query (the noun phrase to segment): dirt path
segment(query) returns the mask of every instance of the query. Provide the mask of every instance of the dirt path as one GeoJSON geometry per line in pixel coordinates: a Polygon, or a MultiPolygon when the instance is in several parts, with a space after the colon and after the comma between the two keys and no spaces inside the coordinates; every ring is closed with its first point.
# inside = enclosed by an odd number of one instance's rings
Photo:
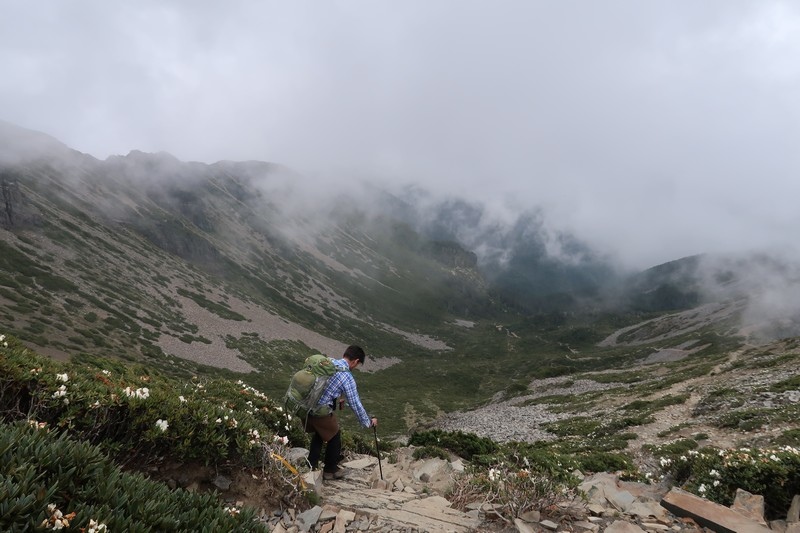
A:
{"type": "Polygon", "coordinates": [[[655,421],[649,424],[628,428],[638,436],[629,442],[627,450],[639,460],[647,462],[647,454],[642,452],[643,445],[659,443],[669,440],[706,434],[715,447],[724,448],[733,448],[741,437],[741,432],[726,430],[709,424],[699,423],[693,414],[703,397],[712,389],[721,384],[720,375],[727,369],[731,368],[743,353],[743,349],[728,353],[728,359],[719,363],[707,374],[677,383],[653,395],[651,399],[655,400],[669,396],[688,394],[688,398],[684,403],[667,406],[655,414],[655,421]]]}

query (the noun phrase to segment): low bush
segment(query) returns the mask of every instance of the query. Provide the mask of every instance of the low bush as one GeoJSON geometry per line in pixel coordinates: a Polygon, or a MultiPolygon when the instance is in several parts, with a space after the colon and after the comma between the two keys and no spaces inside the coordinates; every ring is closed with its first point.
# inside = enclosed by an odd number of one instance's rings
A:
{"type": "Polygon", "coordinates": [[[490,439],[459,431],[452,432],[448,432],[440,430],[431,430],[413,433],[409,440],[409,445],[422,446],[437,446],[445,449],[465,459],[470,460],[475,456],[492,454],[498,451],[498,445],[490,439]]]}
{"type": "Polygon", "coordinates": [[[231,457],[254,466],[260,465],[259,447],[263,438],[274,434],[287,437],[298,446],[307,443],[306,435],[277,404],[263,394],[243,383],[220,379],[179,381],[138,365],[129,365],[98,357],[78,358],[79,363],[66,364],[36,355],[11,338],[9,346],[0,351],[0,419],[7,421],[30,419],[52,428],[67,429],[72,436],[101,446],[120,457],[144,463],[157,457],[168,457],[183,461],[198,461],[208,464],[216,464],[231,457]]]}
{"type": "Polygon", "coordinates": [[[663,473],[672,477],[675,483],[694,493],[726,506],[732,504],[737,488],[764,496],[767,519],[777,519],[785,517],[794,495],[800,493],[800,449],[788,445],[775,448],[758,450],[746,448],[723,450],[708,448],[677,453],[671,453],[663,448],[653,449],[657,456],[661,453],[660,462],[663,473]]]}
{"type": "MultiPolygon", "coordinates": [[[[279,487],[284,492],[275,495],[276,501],[285,501],[297,479],[292,475],[287,479],[284,467],[273,468],[276,458],[268,451],[275,442],[300,446],[307,446],[307,437],[297,422],[264,394],[240,381],[195,378],[184,380],[168,377],[141,365],[133,365],[96,356],[78,356],[73,363],[64,363],[40,356],[25,348],[17,339],[0,334],[0,424],[28,424],[63,439],[69,438],[86,446],[94,446],[119,464],[137,470],[147,469],[150,465],[198,463],[261,474],[265,485],[279,487]]],[[[39,483],[40,473],[31,469],[30,478],[21,478],[5,489],[0,487],[1,515],[30,508],[31,501],[19,487],[21,483],[39,483]]],[[[71,498],[64,497],[65,505],[45,490],[37,501],[37,514],[52,502],[64,517],[76,510],[71,498]]],[[[105,491],[93,478],[86,480],[86,491],[105,491]]],[[[119,490],[121,501],[134,501],[137,495],[119,490]]],[[[106,516],[89,513],[85,519],[106,520],[106,516]]],[[[141,509],[161,509],[158,505],[141,503],[141,509]]],[[[64,484],[58,482],[58,495],[63,495],[64,484]]],[[[230,529],[199,528],[194,530],[213,531],[230,529]]],[[[116,530],[143,531],[150,529],[125,528],[116,530]]],[[[175,530],[168,525],[153,530],[175,530]]],[[[59,474],[70,469],[57,465],[59,474]]],[[[126,481],[114,489],[127,487],[126,481]]]]}
{"type": "Polygon", "coordinates": [[[800,447],[800,429],[785,430],[780,436],[775,439],[775,443],[778,445],[788,445],[796,447],[800,447]]]}
{"type": "Polygon", "coordinates": [[[413,458],[418,460],[421,459],[437,458],[445,460],[450,460],[450,455],[447,451],[440,447],[436,446],[424,446],[414,450],[413,454],[413,458]]]}
{"type": "Polygon", "coordinates": [[[74,531],[103,526],[108,531],[144,532],[153,531],[207,532],[224,531],[267,531],[266,527],[258,522],[253,510],[225,508],[213,493],[201,494],[181,490],[170,490],[166,485],[149,480],[140,474],[123,473],[99,448],[69,438],[65,432],[51,432],[35,423],[18,422],[12,425],[0,422],[0,531],[22,531],[40,528],[67,529],[74,531]]]}
{"type": "Polygon", "coordinates": [[[550,476],[536,473],[527,468],[520,468],[502,463],[499,463],[488,468],[474,471],[467,475],[456,478],[449,498],[455,507],[465,509],[467,504],[478,500],[492,506],[493,512],[507,522],[511,522],[525,512],[532,510],[544,510],[546,515],[548,509],[554,509],[555,503],[571,496],[572,489],[550,476]]]}

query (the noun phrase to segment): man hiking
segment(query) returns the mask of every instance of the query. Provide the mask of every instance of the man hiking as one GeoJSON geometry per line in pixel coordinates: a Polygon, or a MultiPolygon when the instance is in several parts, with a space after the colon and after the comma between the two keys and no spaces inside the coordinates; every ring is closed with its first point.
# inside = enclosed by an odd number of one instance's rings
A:
{"type": "Polygon", "coordinates": [[[322,416],[308,416],[305,427],[306,431],[315,433],[311,439],[308,460],[312,469],[316,469],[322,450],[323,443],[327,442],[323,472],[323,480],[340,479],[345,476],[345,470],[338,467],[341,453],[341,435],[338,420],[335,413],[335,403],[343,394],[361,424],[366,428],[377,426],[377,418],[369,416],[361,403],[354,378],[350,372],[364,362],[366,357],[364,350],[358,346],[349,346],[344,353],[342,359],[334,359],[333,362],[340,370],[330,377],[316,405],[323,406],[330,406],[332,410],[330,414],[322,416]]]}

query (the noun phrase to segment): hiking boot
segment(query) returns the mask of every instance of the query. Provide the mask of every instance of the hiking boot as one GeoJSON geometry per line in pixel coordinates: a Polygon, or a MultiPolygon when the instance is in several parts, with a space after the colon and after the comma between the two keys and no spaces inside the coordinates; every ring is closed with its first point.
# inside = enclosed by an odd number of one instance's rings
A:
{"type": "Polygon", "coordinates": [[[331,472],[323,471],[323,480],[328,480],[341,479],[345,477],[346,473],[345,469],[339,467],[335,472],[331,472]]]}

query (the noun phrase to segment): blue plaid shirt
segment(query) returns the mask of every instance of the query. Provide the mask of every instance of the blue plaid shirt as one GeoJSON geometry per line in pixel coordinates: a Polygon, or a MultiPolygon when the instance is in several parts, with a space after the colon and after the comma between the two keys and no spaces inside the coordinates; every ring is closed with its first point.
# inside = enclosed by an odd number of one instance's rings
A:
{"type": "Polygon", "coordinates": [[[347,370],[338,372],[330,378],[324,391],[317,405],[335,405],[336,399],[343,395],[345,396],[349,405],[362,425],[367,428],[371,427],[371,419],[364,408],[360,400],[355,381],[349,369],[348,363],[346,359],[333,359],[334,364],[340,369],[347,370]]]}

